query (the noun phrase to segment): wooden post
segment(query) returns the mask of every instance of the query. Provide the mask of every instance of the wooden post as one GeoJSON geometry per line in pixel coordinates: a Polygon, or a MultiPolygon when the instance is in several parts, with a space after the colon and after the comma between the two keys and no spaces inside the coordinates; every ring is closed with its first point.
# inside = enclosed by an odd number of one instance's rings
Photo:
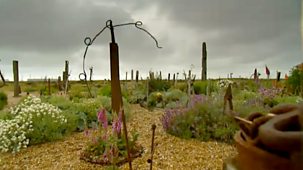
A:
{"type": "Polygon", "coordinates": [[[139,71],[137,69],[136,74],[136,81],[138,84],[139,76],[139,71]]]}
{"type": "Polygon", "coordinates": [[[61,91],[62,91],[62,87],[61,76],[58,76],[58,90],[61,91]]]}
{"type": "Polygon", "coordinates": [[[225,94],[224,97],[223,113],[225,114],[226,107],[227,101],[229,105],[229,113],[232,113],[233,109],[233,105],[232,100],[233,96],[232,98],[232,93],[231,84],[229,84],[225,94]]]}
{"type": "Polygon", "coordinates": [[[206,80],[207,78],[207,55],[206,44],[207,43],[203,42],[202,47],[202,71],[201,75],[202,73],[201,78],[202,80],[206,80]]]}
{"type": "Polygon", "coordinates": [[[188,75],[187,83],[188,87],[188,96],[192,95],[191,94],[191,70],[189,70],[188,75]]]}
{"type": "Polygon", "coordinates": [[[112,101],[112,110],[118,114],[121,110],[122,114],[123,128],[124,132],[126,145],[127,151],[127,156],[129,164],[129,169],[132,170],[132,166],[129,147],[127,129],[125,117],[124,112],[122,98],[120,83],[119,76],[119,55],[118,46],[115,41],[114,30],[114,28],[112,24],[112,22],[110,19],[109,25],[111,33],[111,37],[112,41],[110,44],[110,56],[111,76],[111,81],[112,101]]]}
{"type": "Polygon", "coordinates": [[[170,73],[168,73],[168,83],[170,80],[170,73]]]}
{"type": "Polygon", "coordinates": [[[173,75],[173,79],[174,87],[176,85],[176,81],[175,72],[173,75]]]}
{"type": "Polygon", "coordinates": [[[93,69],[93,67],[90,67],[90,76],[89,80],[92,81],[93,69]]]}
{"type": "Polygon", "coordinates": [[[13,63],[13,67],[14,83],[14,97],[20,96],[19,95],[20,91],[19,80],[19,72],[18,65],[18,61],[14,60],[13,63]]]}
{"type": "Polygon", "coordinates": [[[160,70],[159,75],[159,79],[162,80],[162,72],[160,70]]]}
{"type": "Polygon", "coordinates": [[[126,81],[127,83],[127,77],[128,79],[127,75],[128,77],[128,72],[126,72],[125,82],[126,81]]]}
{"type": "Polygon", "coordinates": [[[133,68],[131,71],[131,81],[133,81],[133,68]]]}
{"type": "Polygon", "coordinates": [[[50,82],[50,78],[48,78],[48,95],[51,95],[51,89],[50,82]]]}
{"type": "Polygon", "coordinates": [[[119,76],[119,62],[118,45],[115,43],[110,43],[110,57],[111,75],[111,82],[112,100],[112,111],[116,113],[117,114],[119,113],[120,109],[123,105],[122,104],[122,99],[120,83],[119,76]]]}
{"type": "Polygon", "coordinates": [[[65,69],[64,74],[65,72],[65,78],[64,85],[65,87],[64,86],[65,92],[66,94],[68,91],[68,84],[69,70],[69,62],[67,59],[65,62],[65,69]]]}
{"type": "Polygon", "coordinates": [[[280,80],[281,74],[281,72],[277,71],[277,82],[281,81],[280,80]]]}

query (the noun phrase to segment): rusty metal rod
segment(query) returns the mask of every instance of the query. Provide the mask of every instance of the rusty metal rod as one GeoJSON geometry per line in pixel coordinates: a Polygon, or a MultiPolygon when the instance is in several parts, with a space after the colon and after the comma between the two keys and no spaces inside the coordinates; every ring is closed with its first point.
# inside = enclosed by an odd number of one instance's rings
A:
{"type": "Polygon", "coordinates": [[[152,126],[152,136],[151,151],[151,157],[148,161],[150,164],[150,170],[152,170],[153,159],[154,149],[154,142],[155,132],[156,126],[154,123],[152,126]]]}
{"type": "Polygon", "coordinates": [[[126,143],[127,155],[129,165],[129,169],[132,170],[132,165],[131,161],[132,161],[131,159],[129,145],[128,140],[127,129],[126,122],[125,118],[124,109],[122,109],[122,118],[124,133],[126,143]]]}

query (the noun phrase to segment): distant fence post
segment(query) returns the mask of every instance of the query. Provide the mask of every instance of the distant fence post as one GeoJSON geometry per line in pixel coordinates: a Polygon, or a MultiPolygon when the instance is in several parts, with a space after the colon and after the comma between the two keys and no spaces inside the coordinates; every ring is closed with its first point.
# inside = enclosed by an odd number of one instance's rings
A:
{"type": "Polygon", "coordinates": [[[175,72],[173,75],[173,81],[175,87],[176,85],[176,81],[175,72]]]}
{"type": "Polygon", "coordinates": [[[138,84],[139,76],[139,71],[137,69],[136,74],[136,81],[138,84]]]}
{"type": "Polygon", "coordinates": [[[133,68],[131,71],[131,81],[133,81],[133,68]]]}
{"type": "Polygon", "coordinates": [[[90,81],[92,81],[93,69],[93,67],[91,67],[89,68],[90,72],[90,81]]]}
{"type": "Polygon", "coordinates": [[[168,73],[168,83],[170,80],[170,73],[168,73]]]}
{"type": "Polygon", "coordinates": [[[48,78],[48,95],[51,95],[51,89],[50,82],[50,78],[48,78]]]}
{"type": "Polygon", "coordinates": [[[201,79],[203,80],[207,80],[207,55],[206,44],[207,43],[203,42],[202,47],[202,68],[201,79]]]}
{"type": "Polygon", "coordinates": [[[62,91],[62,87],[61,76],[58,76],[58,90],[61,91],[62,91]]]}
{"type": "Polygon", "coordinates": [[[14,97],[20,96],[19,95],[20,91],[19,80],[19,72],[18,65],[18,61],[14,60],[13,63],[13,67],[14,83],[14,97]]]}
{"type": "Polygon", "coordinates": [[[63,88],[65,92],[65,95],[67,93],[68,89],[68,83],[69,69],[69,62],[67,59],[65,62],[65,71],[63,73],[63,85],[64,87],[63,88]]]}

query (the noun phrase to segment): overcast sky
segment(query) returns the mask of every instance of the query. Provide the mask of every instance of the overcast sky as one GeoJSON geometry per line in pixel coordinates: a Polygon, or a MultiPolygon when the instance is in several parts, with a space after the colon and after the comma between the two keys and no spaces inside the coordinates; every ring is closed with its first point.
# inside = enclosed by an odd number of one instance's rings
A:
{"type": "MultiPolygon", "coordinates": [[[[24,1],[12,0],[0,0],[0,68],[6,79],[12,80],[13,75],[12,68],[12,60],[19,60],[20,79],[49,77],[56,78],[61,75],[64,68],[64,61],[69,60],[71,74],[70,78],[75,80],[82,71],[82,62],[85,45],[83,41],[85,37],[92,37],[102,29],[108,19],[112,19],[114,24],[142,21],[143,27],[156,37],[162,49],[156,48],[155,43],[146,33],[131,26],[115,28],[116,40],[119,46],[120,64],[120,78],[124,80],[126,70],[130,78],[130,69],[139,70],[144,79],[149,71],[162,71],[163,77],[167,77],[167,73],[182,73],[192,68],[198,79],[201,77],[201,57],[202,43],[207,42],[207,53],[208,77],[215,78],[222,77],[226,78],[228,73],[233,73],[233,77],[250,77],[256,67],[264,78],[265,76],[265,64],[270,68],[272,78],[276,76],[276,71],[281,71],[283,75],[289,72],[292,67],[303,62],[302,48],[301,5],[301,0],[28,0],[24,1]]],[[[109,54],[110,31],[107,29],[100,35],[89,49],[86,59],[86,71],[89,72],[89,67],[94,67],[94,79],[106,79],[110,77],[109,54]]]]}

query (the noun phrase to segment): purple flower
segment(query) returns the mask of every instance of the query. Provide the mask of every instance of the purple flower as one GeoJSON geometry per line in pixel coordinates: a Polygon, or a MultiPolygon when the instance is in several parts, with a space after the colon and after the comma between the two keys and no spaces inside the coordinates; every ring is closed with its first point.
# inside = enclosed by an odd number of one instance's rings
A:
{"type": "Polygon", "coordinates": [[[118,116],[119,117],[113,120],[112,128],[113,132],[117,134],[119,136],[121,134],[122,120],[122,111],[120,111],[118,116]]]}
{"type": "Polygon", "coordinates": [[[174,109],[167,109],[161,119],[162,125],[163,127],[166,131],[170,129],[172,124],[176,117],[181,115],[185,113],[188,109],[186,108],[176,108],[174,109]]]}
{"type": "Polygon", "coordinates": [[[201,104],[206,102],[207,100],[207,96],[203,95],[191,95],[189,100],[188,107],[189,108],[194,108],[195,106],[196,105],[200,103],[201,103],[201,104]]]}
{"type": "Polygon", "coordinates": [[[103,109],[99,111],[97,115],[99,123],[102,123],[103,128],[105,128],[105,130],[108,126],[108,123],[106,114],[106,110],[104,109],[103,109]]]}

